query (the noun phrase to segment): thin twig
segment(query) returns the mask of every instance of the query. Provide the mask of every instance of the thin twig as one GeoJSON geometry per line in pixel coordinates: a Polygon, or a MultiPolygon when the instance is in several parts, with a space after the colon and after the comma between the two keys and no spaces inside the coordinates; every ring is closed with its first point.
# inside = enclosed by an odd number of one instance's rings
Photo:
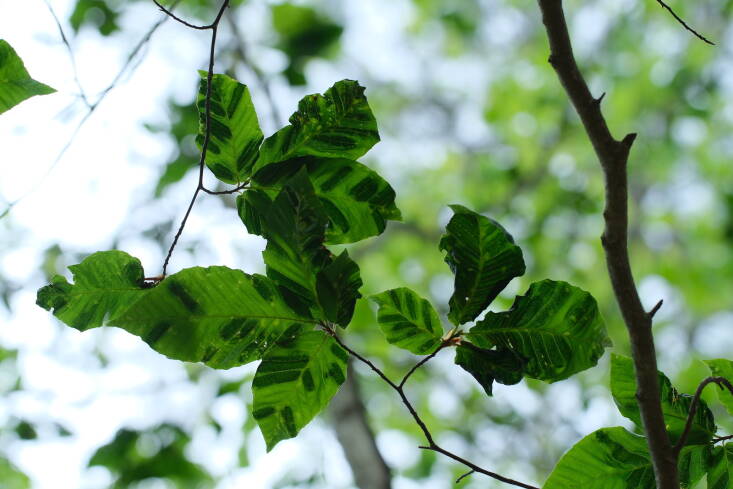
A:
{"type": "MultiPolygon", "coordinates": [[[[109,93],[113,90],[130,67],[140,51],[150,40],[152,36],[167,19],[165,16],[163,19],[155,23],[146,33],[135,46],[129,54],[125,62],[112,81],[98,96],[95,102],[90,105],[87,103],[87,111],[77,125],[73,131],[65,144],[56,156],[43,175],[34,186],[33,188],[15,200],[8,203],[6,208],[0,215],[0,219],[6,217],[15,206],[38,190],[51,174],[74,142],[83,127],[109,93]]],[[[171,8],[173,8],[182,0],[177,0],[173,3],[171,8]]]]}
{"type": "Polygon", "coordinates": [[[475,473],[475,471],[473,470],[469,470],[471,471],[466,472],[456,479],[455,483],[458,484],[464,479],[475,473]]]}
{"type": "Polygon", "coordinates": [[[671,7],[662,0],[657,0],[657,3],[661,5],[665,9],[688,31],[701,40],[710,45],[715,45],[715,43],[709,40],[694,29],[690,26],[679,16],[675,12],[671,7]]]}
{"type": "Polygon", "coordinates": [[[643,307],[633,278],[628,251],[628,195],[627,166],[629,154],[636,134],[629,134],[619,142],[612,136],[602,113],[597,99],[593,97],[575,60],[561,0],[538,0],[549,41],[551,54],[549,60],[582,122],[599,160],[604,174],[606,186],[606,204],[604,212],[605,229],[602,238],[608,271],[616,298],[629,334],[636,374],[637,388],[636,394],[649,447],[658,489],[679,489],[677,462],[666,430],[661,405],[655,347],[652,331],[652,320],[643,307]]]}
{"type": "Polygon", "coordinates": [[[78,88],[80,97],[87,107],[91,109],[91,104],[87,97],[85,92],[80,82],[74,52],[62,25],[52,6],[51,5],[48,0],[44,0],[45,3],[57,26],[62,41],[66,48],[70,61],[72,69],[74,80],[78,88]]]}
{"type": "MultiPolygon", "coordinates": [[[[162,269],[162,275],[165,277],[167,273],[167,269],[174,250],[182,234],[198,195],[205,188],[203,183],[205,163],[209,144],[211,137],[211,101],[213,74],[214,69],[216,44],[219,24],[226,9],[229,5],[229,0],[224,0],[213,23],[204,28],[212,30],[211,36],[205,98],[205,126],[204,135],[199,162],[199,172],[198,183],[186,212],[175,235],[172,243],[165,258],[162,269]]],[[[155,0],[153,1],[169,16],[177,20],[185,25],[188,25],[176,17],[169,11],[164,8],[155,0]]],[[[190,25],[188,27],[197,28],[190,25]]]]}
{"type": "Polygon", "coordinates": [[[712,443],[714,444],[718,443],[722,441],[726,441],[732,439],[733,439],[733,435],[728,435],[726,436],[725,436],[713,438],[712,443]]]}
{"type": "Polygon", "coordinates": [[[446,342],[442,342],[439,346],[434,352],[427,356],[422,359],[413,366],[402,379],[399,385],[400,388],[403,388],[408,379],[412,376],[412,374],[429,361],[433,358],[444,348],[450,343],[446,342]]]}
{"type": "MultiPolygon", "coordinates": [[[[217,28],[222,15],[225,8],[220,9],[218,14],[214,21],[210,24],[201,26],[199,25],[192,24],[184,20],[177,16],[170,10],[165,7],[157,0],[153,0],[162,12],[164,12],[167,16],[184,25],[187,27],[198,30],[211,30],[217,28]]],[[[224,3],[228,5],[228,1],[224,3]]]]}
{"type": "Polygon", "coordinates": [[[733,386],[725,377],[708,377],[700,383],[695,393],[691,403],[684,429],[678,441],[673,447],[673,451],[677,457],[678,457],[688,438],[700,400],[702,393],[706,386],[712,383],[718,384],[722,388],[724,387],[728,389],[731,394],[733,394],[733,386]]]}
{"type": "Polygon", "coordinates": [[[661,298],[656,304],[649,312],[648,314],[650,318],[653,318],[663,305],[663,301],[661,298]]]}
{"type": "MultiPolygon", "coordinates": [[[[325,324],[321,324],[325,331],[343,348],[351,355],[366,365],[388,384],[391,388],[397,392],[401,399],[403,404],[408,410],[413,419],[421,430],[428,444],[427,446],[419,446],[420,449],[435,451],[464,465],[473,471],[480,473],[505,483],[526,489],[539,489],[539,488],[511,479],[485,469],[439,446],[435,441],[429,429],[405,394],[403,386],[404,381],[399,385],[394,382],[380,369],[368,359],[359,354],[349,347],[341,340],[333,329],[325,324]]],[[[442,346],[427,359],[434,357],[442,346]]],[[[417,366],[423,365],[427,361],[421,361],[417,366]]],[[[414,366],[412,371],[417,370],[414,366]]]]}

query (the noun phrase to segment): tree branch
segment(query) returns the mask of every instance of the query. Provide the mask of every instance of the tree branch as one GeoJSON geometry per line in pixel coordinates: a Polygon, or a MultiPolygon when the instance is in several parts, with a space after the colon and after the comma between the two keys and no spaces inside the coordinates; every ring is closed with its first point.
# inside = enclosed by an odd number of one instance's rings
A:
{"type": "Polygon", "coordinates": [[[602,238],[608,270],[615,295],[630,337],[637,382],[637,398],[653,464],[658,489],[679,489],[676,459],[665,428],[660,399],[655,348],[652,331],[651,315],[644,310],[635,285],[628,256],[628,203],[627,165],[630,149],[637,134],[629,134],[620,141],[613,138],[600,109],[600,100],[593,97],[575,61],[561,0],[538,0],[549,41],[551,54],[549,59],[580,118],[599,160],[605,177],[606,189],[606,204],[604,212],[605,228],[602,238]]]}
{"type": "Polygon", "coordinates": [[[657,0],[657,3],[669,12],[674,18],[678,22],[688,31],[701,40],[710,45],[715,45],[715,43],[709,40],[690,26],[679,16],[675,12],[669,5],[662,0],[657,0]]]}
{"type": "MultiPolygon", "coordinates": [[[[375,366],[372,362],[356,352],[349,347],[341,340],[333,329],[327,325],[322,325],[326,332],[334,338],[337,343],[355,358],[365,364],[384,380],[392,389],[396,391],[408,411],[423,433],[428,445],[418,447],[421,449],[434,451],[454,460],[466,466],[474,472],[478,472],[505,483],[526,489],[540,489],[538,488],[501,475],[483,468],[441,447],[435,442],[432,434],[429,429],[405,394],[403,386],[404,381],[399,385],[392,381],[382,370],[375,366]]],[[[414,372],[419,366],[424,365],[427,361],[422,361],[410,370],[414,372]]],[[[430,358],[434,357],[443,345],[430,356],[430,358]]],[[[447,344],[449,340],[443,343],[447,344]]]]}
{"type": "Polygon", "coordinates": [[[722,388],[724,387],[728,389],[731,394],[733,394],[733,386],[725,377],[708,377],[700,383],[694,395],[683,432],[677,443],[673,448],[676,457],[678,457],[680,452],[685,445],[699,404],[701,395],[706,386],[712,383],[718,384],[722,388]]]}
{"type": "Polygon", "coordinates": [[[352,361],[349,361],[346,380],[339,391],[330,403],[329,408],[331,416],[331,422],[353,473],[356,486],[362,489],[391,489],[391,470],[384,460],[377,447],[373,433],[369,425],[366,409],[359,388],[359,381],[352,361]]]}

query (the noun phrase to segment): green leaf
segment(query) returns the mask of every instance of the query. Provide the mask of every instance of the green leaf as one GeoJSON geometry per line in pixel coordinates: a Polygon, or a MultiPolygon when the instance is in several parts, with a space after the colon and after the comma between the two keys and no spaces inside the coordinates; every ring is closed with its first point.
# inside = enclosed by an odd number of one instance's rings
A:
{"type": "MultiPolygon", "coordinates": [[[[713,376],[724,377],[733,383],[733,362],[726,359],[717,359],[705,361],[713,376]]],[[[733,414],[733,396],[727,389],[724,388],[717,390],[720,401],[726,408],[729,413],[733,414]]]]}
{"type": "Polygon", "coordinates": [[[252,384],[254,398],[252,415],[257,421],[262,431],[269,452],[279,441],[294,437],[312,419],[323,410],[346,378],[348,354],[333,338],[320,331],[312,331],[304,333],[286,341],[279,342],[267,353],[257,371],[252,384]]]}
{"type": "Polygon", "coordinates": [[[318,94],[308,95],[299,102],[298,110],[289,118],[290,125],[280,130],[265,140],[260,150],[260,156],[254,168],[254,173],[271,164],[285,161],[300,156],[315,156],[319,157],[356,159],[363,155],[379,141],[377,124],[364,94],[364,89],[356,81],[344,80],[337,83],[322,96],[318,94]]]}
{"type": "Polygon", "coordinates": [[[36,81],[31,78],[22,61],[10,44],[4,40],[0,39],[0,114],[6,111],[25,100],[33,96],[50,94],[55,92],[56,90],[42,83],[36,81]]]}
{"type": "Polygon", "coordinates": [[[167,278],[145,294],[142,298],[111,323],[140,337],[155,350],[171,358],[192,362],[202,362],[214,368],[227,369],[260,359],[279,338],[292,336],[305,329],[311,328],[314,321],[291,310],[286,304],[272,281],[261,275],[248,275],[241,271],[219,266],[206,268],[196,267],[183,270],[167,278]]]}
{"type": "MultiPolygon", "coordinates": [[[[614,400],[621,414],[633,421],[639,426],[643,426],[636,396],[637,385],[634,370],[633,360],[629,357],[613,354],[611,360],[611,389],[614,400]]],[[[693,397],[686,394],[680,394],[672,385],[670,381],[663,373],[659,372],[660,395],[665,423],[672,442],[676,442],[682,434],[688,415],[693,397]]],[[[716,431],[713,414],[704,401],[700,400],[689,434],[687,444],[704,444],[711,440],[716,431]]]]}
{"type": "Polygon", "coordinates": [[[0,456],[0,481],[2,481],[4,489],[29,489],[31,485],[29,478],[4,457],[0,456]]]}
{"type": "Polygon", "coordinates": [[[87,24],[93,24],[103,36],[107,36],[119,30],[119,26],[117,22],[119,15],[116,11],[112,10],[106,1],[102,0],[77,0],[75,7],[69,19],[70,24],[75,32],[78,32],[82,25],[87,24]]]}
{"type": "MultiPolygon", "coordinates": [[[[652,466],[645,438],[631,433],[620,427],[601,429],[585,437],[575,445],[559,460],[542,489],[654,489],[656,485],[652,466]]],[[[681,488],[686,489],[693,487],[699,480],[707,467],[709,448],[705,446],[684,447],[679,462],[681,488]]]]}
{"type": "Polygon", "coordinates": [[[448,317],[456,326],[473,320],[485,309],[513,278],[524,274],[525,266],[521,249],[515,245],[512,237],[495,221],[459,205],[451,205],[454,215],[448,224],[439,246],[446,254],[445,259],[455,276],[454,292],[449,302],[450,310],[448,317]]]}
{"type": "Polygon", "coordinates": [[[381,329],[390,343],[419,355],[431,354],[440,345],[443,332],[439,316],[429,301],[421,297],[410,288],[402,288],[392,289],[370,297],[370,299],[379,305],[377,320],[381,329]]]}
{"type": "Polygon", "coordinates": [[[267,225],[262,222],[266,220],[267,213],[273,203],[268,193],[262,190],[256,189],[251,189],[239,195],[236,200],[239,217],[245,225],[249,233],[261,236],[263,236],[267,225]]]}
{"type": "Polygon", "coordinates": [[[145,294],[143,269],[139,260],[121,251],[96,252],[77,265],[69,267],[73,275],[74,284],[69,284],[63,276],[54,276],[51,284],[39,289],[37,296],[37,304],[47,310],[53,310],[54,315],[68,325],[81,331],[101,326],[108,320],[123,312],[145,294]]]}
{"type": "MultiPolygon", "coordinates": [[[[248,87],[225,75],[217,74],[212,78],[210,105],[211,124],[206,163],[217,178],[227,183],[238,184],[249,178],[252,167],[258,156],[258,149],[263,140],[263,136],[251,98],[248,87]]],[[[201,80],[197,100],[199,115],[199,132],[196,143],[201,147],[205,138],[206,116],[205,98],[207,89],[207,72],[200,71],[201,80]]]]}
{"type": "Polygon", "coordinates": [[[733,444],[729,443],[725,445],[713,448],[710,464],[710,468],[707,474],[707,489],[733,489],[733,444]]]}
{"type": "Polygon", "coordinates": [[[379,174],[362,164],[352,160],[331,158],[298,158],[278,164],[269,165],[255,175],[254,179],[259,184],[272,189],[280,188],[283,183],[305,166],[315,191],[329,218],[329,224],[326,234],[326,243],[331,244],[341,244],[357,242],[364,239],[381,234],[385,229],[387,220],[401,220],[401,214],[395,203],[395,191],[379,174]]]}
{"type": "Polygon", "coordinates": [[[304,172],[300,172],[290,180],[271,205],[266,208],[257,208],[257,214],[263,217],[262,232],[268,243],[263,253],[267,275],[279,285],[286,300],[294,309],[319,319],[326,319],[317,299],[317,273],[331,262],[331,254],[323,245],[325,230],[328,220],[304,172]]]}
{"type": "Polygon", "coordinates": [[[259,230],[268,242],[263,254],[267,275],[279,286],[286,301],[293,309],[317,319],[325,319],[346,326],[352,317],[356,300],[360,297],[358,290],[362,284],[358,267],[345,253],[335,259],[331,252],[323,245],[328,222],[328,218],[303,168],[291,178],[273,202],[265,193],[256,192],[240,201],[240,214],[250,230],[259,230]]]}
{"type": "Polygon", "coordinates": [[[358,265],[350,257],[345,249],[340,255],[318,272],[316,279],[316,288],[319,302],[328,320],[345,327],[349,324],[354,312],[356,300],[362,296],[358,291],[363,284],[361,279],[358,265]]]}
{"type": "Polygon", "coordinates": [[[493,350],[484,350],[464,340],[456,349],[455,363],[460,366],[474,377],[484,389],[487,395],[492,396],[493,381],[506,385],[513,385],[521,381],[523,377],[524,362],[515,354],[509,350],[504,348],[493,350]]]}
{"type": "Polygon", "coordinates": [[[306,83],[304,72],[305,65],[310,58],[317,56],[321,57],[328,53],[330,47],[337,42],[342,32],[342,27],[323,17],[311,7],[283,3],[272,6],[272,14],[273,26],[279,37],[276,47],[284,52],[289,61],[284,73],[290,85],[302,85],[306,83]]]}
{"type": "Polygon", "coordinates": [[[576,373],[594,366],[602,355],[605,347],[611,344],[595,300],[590,294],[565,282],[546,280],[531,284],[526,295],[517,297],[511,309],[500,313],[488,312],[483,320],[477,323],[465,336],[481,348],[490,349],[495,346],[505,348],[526,360],[525,375],[531,378],[552,382],[564,379],[576,373]]]}

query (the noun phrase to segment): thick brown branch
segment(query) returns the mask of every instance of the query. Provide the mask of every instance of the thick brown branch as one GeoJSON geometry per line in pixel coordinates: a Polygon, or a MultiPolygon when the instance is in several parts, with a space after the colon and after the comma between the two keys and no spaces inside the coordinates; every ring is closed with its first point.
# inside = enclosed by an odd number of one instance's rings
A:
{"type": "Polygon", "coordinates": [[[538,0],[549,41],[551,54],[549,59],[580,118],[601,164],[606,182],[606,204],[604,212],[605,228],[602,238],[608,270],[615,295],[630,337],[637,382],[637,397],[652,459],[658,489],[679,489],[676,459],[665,428],[660,401],[656,356],[653,338],[651,316],[643,309],[633,277],[628,254],[628,205],[627,163],[630,150],[636,135],[630,134],[620,141],[614,139],[601,112],[599,100],[593,97],[575,61],[561,0],[538,0]]]}

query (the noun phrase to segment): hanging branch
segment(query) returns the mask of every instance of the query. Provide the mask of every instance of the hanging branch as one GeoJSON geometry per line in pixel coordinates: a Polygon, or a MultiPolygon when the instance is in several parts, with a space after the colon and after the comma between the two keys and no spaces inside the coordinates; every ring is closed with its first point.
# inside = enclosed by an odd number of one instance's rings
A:
{"type": "Polygon", "coordinates": [[[662,0],[657,0],[657,3],[661,5],[665,9],[688,31],[701,40],[706,43],[710,45],[715,45],[715,43],[709,40],[690,26],[679,16],[676,13],[669,5],[662,0]]]}
{"type": "Polygon", "coordinates": [[[628,254],[628,195],[627,166],[630,150],[636,137],[636,133],[629,134],[619,141],[612,136],[600,108],[602,96],[598,99],[593,97],[575,61],[561,0],[538,0],[549,41],[551,53],[549,59],[582,122],[599,160],[605,179],[606,203],[604,213],[605,229],[602,238],[608,271],[616,298],[629,334],[637,381],[637,398],[649,447],[658,489],[679,489],[676,459],[666,431],[661,405],[655,348],[652,330],[652,314],[644,310],[635,285],[628,254]]]}
{"type": "Polygon", "coordinates": [[[352,356],[366,365],[373,371],[398,394],[402,402],[422,432],[428,444],[418,448],[439,453],[460,463],[472,470],[463,477],[475,472],[483,474],[502,482],[518,487],[529,489],[540,489],[501,475],[483,468],[439,446],[435,441],[431,432],[406,395],[404,385],[407,379],[419,368],[424,365],[442,349],[453,344],[453,338],[449,338],[443,341],[435,351],[412,367],[399,384],[395,383],[380,369],[372,362],[347,346],[330,326],[323,324],[324,331],[334,338],[336,342],[352,356]]]}

